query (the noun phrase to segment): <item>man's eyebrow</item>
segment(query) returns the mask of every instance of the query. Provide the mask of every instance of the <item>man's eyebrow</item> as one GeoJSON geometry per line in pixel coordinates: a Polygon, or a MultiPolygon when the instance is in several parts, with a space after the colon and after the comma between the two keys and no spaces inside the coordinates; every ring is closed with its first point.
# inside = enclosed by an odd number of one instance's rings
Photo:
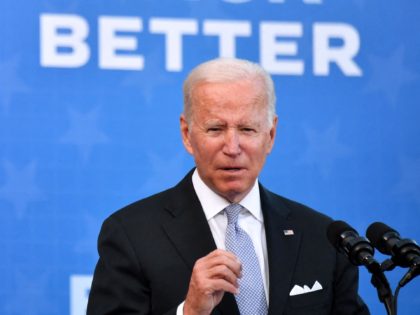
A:
{"type": "Polygon", "coordinates": [[[225,125],[226,123],[218,119],[211,119],[206,121],[205,120],[204,125],[225,125]]]}

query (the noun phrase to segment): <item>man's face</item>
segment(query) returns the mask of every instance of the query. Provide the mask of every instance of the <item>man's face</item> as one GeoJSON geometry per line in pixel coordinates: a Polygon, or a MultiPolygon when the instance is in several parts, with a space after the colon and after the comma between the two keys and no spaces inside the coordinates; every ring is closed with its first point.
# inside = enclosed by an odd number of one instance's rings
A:
{"type": "Polygon", "coordinates": [[[189,153],[194,156],[198,172],[203,181],[214,191],[231,202],[239,202],[251,189],[265,162],[266,157],[272,149],[276,130],[277,118],[274,118],[272,126],[268,123],[266,99],[261,83],[247,80],[240,80],[235,82],[223,83],[203,83],[196,86],[191,97],[192,105],[192,115],[190,124],[188,126],[184,116],[181,116],[181,129],[184,145],[189,153]]]}

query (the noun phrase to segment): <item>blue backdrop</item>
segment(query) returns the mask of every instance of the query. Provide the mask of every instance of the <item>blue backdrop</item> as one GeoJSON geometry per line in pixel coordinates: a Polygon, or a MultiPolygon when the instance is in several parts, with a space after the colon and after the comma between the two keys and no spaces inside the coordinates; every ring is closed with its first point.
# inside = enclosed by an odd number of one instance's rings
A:
{"type": "MultiPolygon", "coordinates": [[[[173,185],[193,166],[193,162],[183,148],[179,133],[178,118],[182,110],[181,83],[190,69],[200,62],[219,56],[235,56],[260,62],[273,76],[278,96],[279,130],[276,144],[260,180],[273,191],[311,206],[337,219],[345,219],[362,234],[372,221],[383,221],[400,231],[403,236],[420,239],[419,219],[420,207],[420,36],[420,2],[404,0],[395,1],[263,0],[189,0],[133,1],[125,0],[55,1],[1,0],[0,6],[0,171],[0,314],[15,315],[83,314],[92,274],[97,259],[96,240],[101,222],[111,213],[124,205],[173,185]]],[[[400,314],[420,314],[419,280],[416,279],[400,292],[400,314]]],[[[385,314],[366,271],[361,270],[361,294],[374,314],[385,314]]],[[[388,274],[393,288],[403,274],[403,269],[388,274]]]]}

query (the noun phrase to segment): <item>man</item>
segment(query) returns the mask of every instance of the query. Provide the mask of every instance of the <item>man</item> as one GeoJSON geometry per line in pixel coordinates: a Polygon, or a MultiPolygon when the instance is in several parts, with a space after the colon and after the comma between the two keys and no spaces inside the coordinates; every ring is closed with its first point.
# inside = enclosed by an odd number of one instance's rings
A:
{"type": "Polygon", "coordinates": [[[88,315],[121,314],[251,314],[370,314],[357,294],[358,278],[357,269],[331,247],[326,238],[326,229],[331,219],[302,205],[272,193],[259,184],[257,178],[274,143],[277,123],[273,82],[267,73],[257,65],[244,60],[230,59],[216,59],[200,65],[191,72],[184,85],[184,111],[180,120],[182,137],[185,148],[194,158],[196,167],[175,187],[135,203],[111,215],[103,224],[98,243],[100,258],[96,268],[88,305],[88,315]]]}

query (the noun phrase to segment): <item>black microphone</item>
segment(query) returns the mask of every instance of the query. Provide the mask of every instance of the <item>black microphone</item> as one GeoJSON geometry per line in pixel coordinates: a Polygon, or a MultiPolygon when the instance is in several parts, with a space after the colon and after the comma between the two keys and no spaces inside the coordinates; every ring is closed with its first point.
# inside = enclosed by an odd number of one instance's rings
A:
{"type": "Polygon", "coordinates": [[[410,269],[400,282],[400,286],[403,286],[415,277],[420,274],[420,247],[414,240],[408,239],[401,239],[400,234],[386,224],[379,222],[375,222],[368,227],[366,234],[368,238],[372,243],[374,247],[378,249],[381,253],[392,256],[391,260],[396,265],[402,267],[409,267],[410,269]]]}
{"type": "Polygon", "coordinates": [[[343,221],[334,221],[327,227],[327,236],[330,242],[339,252],[343,252],[349,259],[352,264],[357,266],[364,265],[372,275],[371,282],[377,290],[378,296],[380,300],[385,306],[388,314],[394,314],[393,297],[389,283],[381,269],[381,265],[373,258],[374,252],[374,248],[366,238],[360,236],[353,228],[343,221]]]}
{"type": "Polygon", "coordinates": [[[401,239],[400,234],[386,224],[379,222],[375,222],[368,227],[366,234],[372,245],[382,253],[388,255],[392,255],[394,261],[398,266],[405,267],[410,267],[414,264],[420,264],[420,247],[414,240],[408,239],[401,239]]]}
{"type": "Polygon", "coordinates": [[[349,259],[351,263],[357,266],[364,265],[369,268],[375,261],[373,257],[374,253],[374,248],[366,238],[359,236],[355,229],[354,229],[344,221],[334,221],[328,226],[327,231],[327,236],[331,244],[340,252],[344,253],[349,259]]]}

